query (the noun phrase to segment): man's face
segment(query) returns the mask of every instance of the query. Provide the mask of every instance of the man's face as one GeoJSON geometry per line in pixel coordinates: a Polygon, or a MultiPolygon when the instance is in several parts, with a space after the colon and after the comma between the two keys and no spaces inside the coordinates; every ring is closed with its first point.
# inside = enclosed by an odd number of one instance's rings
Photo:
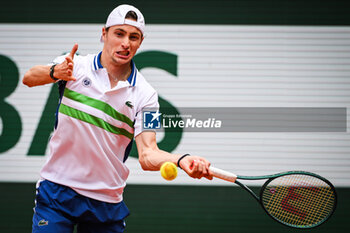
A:
{"type": "Polygon", "coordinates": [[[108,57],[117,65],[121,65],[129,63],[142,43],[143,39],[142,33],[136,27],[129,25],[117,25],[109,27],[108,32],[104,27],[102,33],[104,44],[104,52],[106,52],[108,57]]]}

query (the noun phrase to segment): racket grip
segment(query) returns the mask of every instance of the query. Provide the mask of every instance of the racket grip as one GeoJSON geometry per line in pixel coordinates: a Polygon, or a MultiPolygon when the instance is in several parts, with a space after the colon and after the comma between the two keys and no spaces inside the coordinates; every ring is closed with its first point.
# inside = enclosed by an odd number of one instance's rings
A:
{"type": "Polygon", "coordinates": [[[209,169],[214,177],[224,180],[234,183],[235,183],[236,179],[237,179],[237,175],[234,174],[230,172],[217,168],[210,166],[209,169]]]}

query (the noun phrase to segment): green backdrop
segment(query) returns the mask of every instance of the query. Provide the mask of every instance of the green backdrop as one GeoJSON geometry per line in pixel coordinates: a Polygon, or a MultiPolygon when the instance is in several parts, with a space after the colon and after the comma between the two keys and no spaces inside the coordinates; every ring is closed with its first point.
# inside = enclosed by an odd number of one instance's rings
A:
{"type": "MultiPolygon", "coordinates": [[[[248,233],[264,232],[271,233],[299,232],[304,230],[291,229],[276,222],[266,215],[264,211],[252,197],[239,187],[221,186],[179,186],[157,185],[128,185],[125,191],[125,201],[132,213],[127,219],[127,232],[134,233],[153,233],[157,232],[164,233],[178,233],[182,232],[195,233],[227,233],[231,232],[248,233]]],[[[1,208],[0,217],[0,232],[8,233],[31,232],[31,220],[33,212],[35,192],[35,184],[27,183],[0,183],[0,204],[1,208]]],[[[346,232],[349,215],[348,210],[350,206],[350,188],[338,188],[338,205],[335,213],[326,223],[316,228],[304,231],[315,233],[325,233],[346,232]]]]}

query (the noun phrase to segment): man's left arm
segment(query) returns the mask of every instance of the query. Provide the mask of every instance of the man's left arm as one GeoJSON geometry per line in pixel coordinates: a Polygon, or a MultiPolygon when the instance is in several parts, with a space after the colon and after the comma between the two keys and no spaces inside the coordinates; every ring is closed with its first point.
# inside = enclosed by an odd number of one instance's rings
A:
{"type": "MultiPolygon", "coordinates": [[[[172,162],[177,165],[179,160],[183,155],[172,154],[165,151],[159,149],[157,145],[156,138],[156,133],[149,131],[144,131],[135,137],[135,141],[136,143],[139,156],[139,161],[143,170],[158,171],[164,162],[172,162]]],[[[209,170],[210,165],[209,161],[202,157],[198,156],[189,155],[182,158],[179,164],[182,169],[191,177],[200,179],[200,178],[204,177],[211,180],[212,176],[209,170]]]]}

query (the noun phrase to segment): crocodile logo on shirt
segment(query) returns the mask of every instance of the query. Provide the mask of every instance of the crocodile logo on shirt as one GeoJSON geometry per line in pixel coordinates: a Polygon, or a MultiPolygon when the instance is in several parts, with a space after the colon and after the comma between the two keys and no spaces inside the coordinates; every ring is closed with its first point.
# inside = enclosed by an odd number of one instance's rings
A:
{"type": "Polygon", "coordinates": [[[38,222],[38,226],[44,226],[48,225],[48,221],[44,219],[43,219],[38,222]]]}
{"type": "Polygon", "coordinates": [[[126,100],[125,105],[132,109],[133,107],[132,102],[131,101],[127,101],[126,100]]]}

